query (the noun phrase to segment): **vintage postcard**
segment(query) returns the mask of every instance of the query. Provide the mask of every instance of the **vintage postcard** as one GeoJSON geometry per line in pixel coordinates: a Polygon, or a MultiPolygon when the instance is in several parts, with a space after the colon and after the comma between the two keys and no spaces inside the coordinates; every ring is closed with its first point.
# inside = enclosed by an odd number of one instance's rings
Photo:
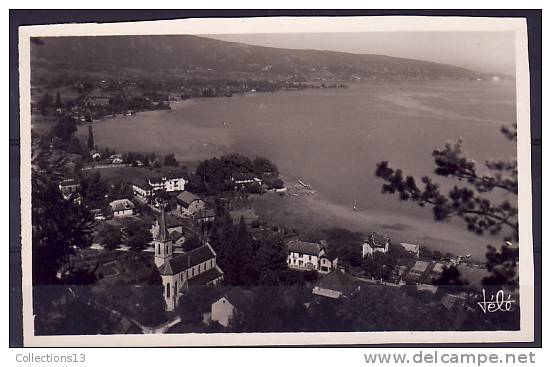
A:
{"type": "Polygon", "coordinates": [[[529,77],[526,22],[522,18],[394,17],[321,17],[209,18],[110,24],[58,24],[20,27],[19,37],[21,114],[21,177],[24,344],[28,346],[334,345],[341,344],[522,342],[534,339],[534,283],[531,206],[529,77]]]}

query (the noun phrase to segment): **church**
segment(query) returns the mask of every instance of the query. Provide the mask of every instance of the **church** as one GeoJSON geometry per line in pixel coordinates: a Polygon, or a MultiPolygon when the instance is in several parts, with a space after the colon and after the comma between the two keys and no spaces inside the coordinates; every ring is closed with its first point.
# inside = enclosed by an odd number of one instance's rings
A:
{"type": "Polygon", "coordinates": [[[207,243],[190,251],[183,253],[174,254],[174,244],[168,231],[164,206],[161,206],[161,213],[158,221],[159,225],[159,229],[154,239],[154,243],[155,263],[160,272],[164,289],[164,296],[167,311],[171,311],[175,309],[182,292],[187,291],[190,287],[199,286],[215,285],[222,281],[223,277],[223,273],[216,263],[216,254],[212,247],[207,243]]]}

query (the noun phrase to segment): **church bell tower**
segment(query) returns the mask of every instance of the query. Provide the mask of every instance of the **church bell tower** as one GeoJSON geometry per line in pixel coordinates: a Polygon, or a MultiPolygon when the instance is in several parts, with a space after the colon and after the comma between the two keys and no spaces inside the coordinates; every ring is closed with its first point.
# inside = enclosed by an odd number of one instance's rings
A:
{"type": "Polygon", "coordinates": [[[161,212],[159,220],[159,229],[157,234],[154,239],[155,261],[156,266],[159,267],[172,258],[173,254],[173,244],[169,237],[166,223],[165,204],[161,204],[161,212]]]}

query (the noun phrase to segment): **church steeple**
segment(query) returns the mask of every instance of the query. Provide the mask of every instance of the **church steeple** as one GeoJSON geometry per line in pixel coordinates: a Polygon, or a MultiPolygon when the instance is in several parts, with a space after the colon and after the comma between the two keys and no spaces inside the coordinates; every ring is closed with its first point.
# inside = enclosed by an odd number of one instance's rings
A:
{"type": "Polygon", "coordinates": [[[160,217],[158,220],[159,226],[159,230],[156,236],[155,240],[159,242],[165,242],[169,241],[169,234],[167,228],[166,221],[165,208],[165,204],[161,204],[161,210],[160,217]]]}
{"type": "Polygon", "coordinates": [[[159,229],[156,236],[154,240],[155,260],[155,264],[159,267],[161,266],[172,258],[173,250],[173,244],[169,237],[166,223],[165,204],[162,203],[160,216],[158,220],[159,225],[159,229]]]}

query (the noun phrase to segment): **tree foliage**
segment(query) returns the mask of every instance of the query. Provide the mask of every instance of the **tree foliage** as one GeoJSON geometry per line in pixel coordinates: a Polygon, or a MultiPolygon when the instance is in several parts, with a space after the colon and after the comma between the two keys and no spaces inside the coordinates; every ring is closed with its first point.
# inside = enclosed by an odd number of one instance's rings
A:
{"type": "Polygon", "coordinates": [[[143,249],[153,240],[152,235],[148,228],[144,227],[142,223],[136,221],[131,223],[125,227],[126,236],[125,243],[128,246],[133,250],[138,251],[143,249]]]}
{"type": "MultiPolygon", "coordinates": [[[[463,156],[462,141],[447,142],[442,150],[434,150],[432,154],[436,166],[434,173],[439,176],[454,178],[467,184],[463,186],[455,186],[446,194],[441,191],[440,186],[427,176],[421,178],[422,186],[418,185],[414,177],[409,175],[405,176],[402,170],[391,168],[386,161],[378,163],[375,175],[385,181],[382,188],[383,193],[397,194],[400,200],[414,202],[421,206],[427,205],[432,206],[435,221],[446,221],[453,217],[458,217],[464,220],[469,230],[478,234],[490,233],[494,235],[504,231],[506,240],[518,240],[518,211],[516,206],[509,201],[510,195],[517,195],[518,177],[517,163],[516,159],[490,159],[485,162],[486,171],[481,172],[474,161],[463,156]],[[506,194],[504,199],[497,203],[493,203],[486,194],[499,189],[506,194]]],[[[511,128],[505,128],[501,130],[508,139],[516,140],[516,124],[511,128]]]]}
{"type": "Polygon", "coordinates": [[[326,234],[329,247],[329,251],[337,255],[340,265],[349,266],[360,266],[362,261],[360,247],[363,239],[363,235],[357,232],[353,232],[346,229],[338,228],[327,230],[326,234]]]}
{"type": "Polygon", "coordinates": [[[170,153],[164,156],[164,165],[167,166],[175,166],[175,167],[179,166],[179,162],[176,159],[174,153],[170,153]]]}
{"type": "Polygon", "coordinates": [[[103,208],[107,203],[106,195],[108,194],[109,188],[107,184],[103,180],[100,175],[98,171],[90,175],[86,175],[82,177],[81,184],[81,191],[84,204],[91,208],[103,208]]]}
{"type": "Polygon", "coordinates": [[[100,231],[99,236],[102,242],[101,244],[107,249],[113,250],[119,247],[122,242],[122,236],[121,232],[119,228],[108,224],[104,224],[100,231]]]}
{"type": "Polygon", "coordinates": [[[435,285],[439,286],[439,291],[454,292],[464,291],[469,283],[467,280],[462,277],[460,271],[453,265],[448,267],[444,267],[442,272],[438,278],[433,281],[435,285]]]}
{"type": "Polygon", "coordinates": [[[218,158],[214,158],[201,162],[198,166],[195,173],[197,177],[203,185],[203,188],[197,183],[192,183],[192,186],[203,190],[207,189],[211,191],[229,191],[234,189],[234,185],[231,181],[232,175],[240,173],[253,173],[259,176],[266,174],[276,179],[279,173],[276,165],[267,159],[262,157],[257,157],[253,160],[247,157],[237,154],[230,154],[218,158]]]}
{"type": "Polygon", "coordinates": [[[57,186],[53,182],[33,180],[32,191],[32,208],[33,281],[33,285],[50,284],[57,284],[56,275],[60,267],[74,251],[75,248],[84,248],[89,246],[92,220],[90,213],[84,206],[77,205],[72,200],[64,200],[57,186]]]}
{"type": "Polygon", "coordinates": [[[155,326],[166,320],[166,316],[165,312],[166,304],[164,300],[164,291],[161,276],[156,267],[151,268],[149,277],[146,282],[142,285],[133,289],[133,298],[127,301],[130,302],[135,301],[136,306],[132,315],[143,325],[148,326],[155,326]]]}
{"type": "Polygon", "coordinates": [[[94,141],[93,130],[92,125],[89,125],[88,128],[88,133],[87,144],[88,150],[93,150],[95,145],[94,141]]]}
{"type": "Polygon", "coordinates": [[[249,285],[253,284],[257,278],[258,269],[254,260],[254,242],[252,237],[248,231],[245,222],[242,217],[239,224],[233,231],[233,234],[225,244],[221,251],[219,260],[221,268],[225,271],[224,280],[226,284],[238,286],[241,285],[249,285]]]}
{"type": "MultiPolygon", "coordinates": [[[[422,177],[420,187],[413,176],[404,176],[403,170],[391,168],[386,160],[377,164],[375,175],[385,181],[382,187],[382,193],[397,194],[400,200],[414,202],[421,206],[431,205],[435,221],[446,221],[454,217],[461,218],[466,224],[468,230],[480,235],[487,233],[494,235],[502,233],[504,241],[519,241],[518,210],[516,204],[510,201],[511,197],[517,199],[518,187],[517,159],[490,159],[485,162],[485,171],[481,170],[474,161],[463,156],[462,143],[460,139],[456,143],[448,142],[443,149],[433,151],[432,155],[436,166],[434,173],[438,176],[452,178],[464,183],[463,187],[455,185],[447,194],[443,193],[439,185],[427,176],[422,177]],[[500,191],[505,195],[489,197],[495,191],[500,191]]],[[[493,284],[510,285],[519,283],[516,268],[518,260],[518,249],[514,251],[504,246],[500,254],[494,246],[488,246],[487,267],[491,274],[485,281],[493,284]]],[[[508,140],[517,141],[517,125],[508,126],[503,126],[500,131],[508,140]]]]}

